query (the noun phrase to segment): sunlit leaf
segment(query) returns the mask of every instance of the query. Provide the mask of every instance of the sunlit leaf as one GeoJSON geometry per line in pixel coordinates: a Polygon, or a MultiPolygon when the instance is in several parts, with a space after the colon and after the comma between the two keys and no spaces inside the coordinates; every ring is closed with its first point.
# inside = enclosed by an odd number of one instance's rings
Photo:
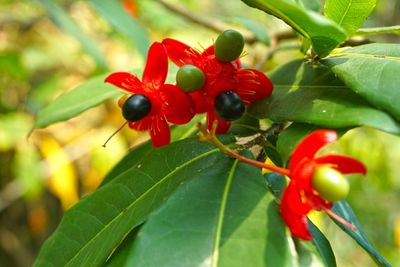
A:
{"type": "Polygon", "coordinates": [[[286,231],[278,210],[278,206],[267,189],[260,169],[228,158],[222,158],[217,161],[216,165],[203,169],[201,173],[194,173],[192,179],[181,186],[158,211],[152,214],[140,232],[128,262],[125,266],[253,266],[293,266],[293,257],[290,252],[286,236],[286,231]]]}
{"type": "MultiPolygon", "coordinates": [[[[250,109],[250,114],[259,118],[268,118],[276,122],[283,121],[291,121],[311,124],[329,128],[337,129],[367,125],[385,131],[398,134],[400,133],[400,125],[395,119],[385,112],[372,106],[359,95],[348,88],[339,80],[335,76],[329,69],[320,65],[315,65],[298,60],[289,63],[283,66],[271,74],[270,77],[274,83],[275,88],[271,96],[254,104],[250,109]]],[[[365,79],[358,79],[359,83],[364,83],[365,79]]],[[[353,74],[355,70],[346,70],[353,74]]],[[[376,73],[376,68],[370,72],[376,73]]],[[[389,99],[395,103],[393,97],[389,99]]],[[[393,89],[397,86],[391,85],[393,89]]]]}
{"type": "Polygon", "coordinates": [[[97,11],[109,21],[118,31],[127,36],[131,39],[132,43],[137,47],[143,58],[146,58],[148,49],[150,45],[150,40],[146,32],[140,24],[131,16],[125,11],[121,5],[120,1],[91,0],[91,3],[97,11]]]}
{"type": "Polygon", "coordinates": [[[346,36],[345,32],[339,25],[327,18],[315,12],[303,8],[294,3],[292,3],[280,0],[242,0],[243,2],[252,7],[260,9],[283,20],[292,27],[299,33],[305,37],[311,40],[315,53],[321,57],[328,55],[330,51],[343,41],[345,40],[346,36]]]}
{"type": "Polygon", "coordinates": [[[83,33],[77,24],[72,20],[68,14],[53,1],[49,0],[38,0],[45,8],[50,17],[59,28],[69,34],[76,38],[80,43],[82,47],[96,62],[99,66],[105,69],[107,68],[107,64],[105,59],[102,53],[99,49],[95,41],[90,38],[87,34],[83,33]]]}
{"type": "Polygon", "coordinates": [[[399,103],[400,95],[399,84],[400,62],[400,46],[397,44],[369,44],[343,50],[322,62],[330,67],[335,74],[351,89],[362,96],[367,100],[378,108],[386,111],[400,121],[400,107],[399,103]]]}
{"type": "Polygon", "coordinates": [[[343,218],[348,222],[352,224],[358,228],[354,231],[332,218],[333,221],[348,234],[368,253],[378,266],[389,267],[391,266],[379,253],[372,245],[368,240],[366,235],[358,221],[356,216],[350,206],[346,201],[342,201],[335,203],[332,209],[334,212],[343,218]]]}
{"type": "Polygon", "coordinates": [[[226,157],[217,149],[206,143],[201,143],[194,139],[186,139],[159,149],[155,149],[145,156],[141,164],[128,167],[125,171],[117,173],[118,177],[101,187],[97,191],[83,199],[66,213],[61,223],[55,232],[44,244],[35,263],[35,266],[97,266],[104,263],[114,249],[132,229],[142,223],[152,211],[160,205],[182,182],[205,169],[215,165],[219,160],[226,157]]]}
{"type": "Polygon", "coordinates": [[[60,121],[65,121],[101,103],[107,99],[121,95],[120,91],[117,87],[104,83],[105,74],[90,79],[70,91],[59,97],[37,114],[35,123],[34,124],[34,128],[43,128],[60,121]]]}
{"type": "Polygon", "coordinates": [[[324,15],[334,21],[345,29],[348,35],[350,35],[358,29],[366,20],[375,7],[377,0],[326,0],[325,3],[324,15]]]}

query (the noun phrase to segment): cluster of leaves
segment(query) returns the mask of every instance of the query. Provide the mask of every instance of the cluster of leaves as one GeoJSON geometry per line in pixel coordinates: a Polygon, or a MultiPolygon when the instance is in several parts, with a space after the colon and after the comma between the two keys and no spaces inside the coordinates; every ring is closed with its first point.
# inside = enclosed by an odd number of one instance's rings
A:
{"type": "MultiPolygon", "coordinates": [[[[147,143],[133,149],[106,177],[97,191],[83,199],[66,213],[59,227],[44,245],[35,266],[84,266],[88,265],[133,266],[244,266],[292,266],[309,264],[310,259],[326,266],[335,266],[336,262],[328,240],[310,221],[314,241],[308,243],[288,236],[278,211],[279,196],[285,185],[284,177],[274,173],[263,176],[259,169],[239,162],[222,154],[215,148],[192,137],[194,125],[188,125],[183,128],[175,128],[173,135],[176,142],[159,149],[154,149],[147,143]]],[[[269,75],[276,88],[271,96],[253,105],[245,118],[232,127],[232,134],[249,135],[260,130],[259,119],[267,119],[276,123],[293,122],[279,134],[273,132],[265,146],[265,153],[279,165],[284,165],[298,141],[312,130],[323,127],[343,131],[360,126],[369,126],[395,135],[400,135],[400,106],[395,105],[400,93],[396,89],[400,67],[400,49],[398,45],[381,43],[361,45],[349,48],[336,48],[355,34],[376,5],[376,0],[363,1],[326,0],[323,17],[320,13],[320,1],[243,0],[244,3],[281,19],[294,29],[302,43],[302,51],[308,51],[308,59],[292,61],[276,69],[269,75]]],[[[102,83],[105,74],[90,80],[64,95],[38,114],[35,127],[39,128],[68,119],[119,94],[118,90],[102,83]]],[[[334,221],[370,255],[379,266],[390,266],[371,245],[347,202],[341,200],[332,209],[358,228],[355,232],[334,221]]],[[[105,13],[115,27],[124,27],[133,23],[114,19],[123,14],[123,10],[110,1],[93,1],[92,5],[105,13]]],[[[223,139],[226,144],[233,143],[235,140],[231,134],[223,139]]],[[[41,0],[46,6],[51,6],[50,1],[41,0]]],[[[369,31],[375,34],[379,29],[369,31]]],[[[392,30],[380,29],[385,32],[392,30]]]]}

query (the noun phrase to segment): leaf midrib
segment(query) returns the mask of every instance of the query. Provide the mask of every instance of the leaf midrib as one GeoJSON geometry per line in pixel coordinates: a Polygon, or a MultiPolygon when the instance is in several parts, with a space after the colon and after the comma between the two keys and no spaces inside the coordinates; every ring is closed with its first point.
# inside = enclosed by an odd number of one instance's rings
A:
{"type": "Polygon", "coordinates": [[[342,26],[344,19],[347,15],[353,2],[351,1],[353,0],[348,0],[348,4],[345,11],[343,15],[338,23],[341,27],[342,26]]]}
{"type": "Polygon", "coordinates": [[[218,263],[219,255],[219,245],[221,238],[222,229],[227,201],[230,187],[231,187],[232,180],[235,173],[236,168],[238,164],[238,160],[235,160],[234,164],[232,166],[227,179],[224,189],[221,201],[221,204],[218,215],[217,226],[214,238],[214,243],[212,255],[212,261],[211,265],[212,267],[216,267],[218,263]]]}
{"type": "Polygon", "coordinates": [[[326,59],[335,58],[341,58],[346,57],[350,58],[355,57],[359,57],[370,58],[378,60],[383,60],[381,59],[387,60],[385,59],[389,60],[400,61],[400,57],[386,55],[378,54],[374,54],[356,53],[339,53],[341,54],[336,54],[328,56],[326,59]]]}
{"type": "Polygon", "coordinates": [[[115,221],[126,213],[139,201],[150,192],[160,184],[167,180],[170,176],[174,174],[183,168],[196,161],[202,158],[219,151],[219,149],[215,148],[193,158],[176,168],[162,178],[139,197],[127,207],[125,208],[116,216],[108,223],[92,238],[68,261],[67,261],[65,265],[69,264],[76,259],[83,250],[90,244],[102,233],[115,221]]]}

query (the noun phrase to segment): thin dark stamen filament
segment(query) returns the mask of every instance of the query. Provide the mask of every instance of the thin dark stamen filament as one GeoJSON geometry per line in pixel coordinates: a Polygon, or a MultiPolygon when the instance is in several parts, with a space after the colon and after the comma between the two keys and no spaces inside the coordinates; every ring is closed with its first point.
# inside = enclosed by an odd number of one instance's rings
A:
{"type": "Polygon", "coordinates": [[[128,121],[125,121],[112,135],[108,138],[102,146],[105,147],[106,147],[106,145],[118,132],[122,130],[125,125],[128,124],[128,121]]]}

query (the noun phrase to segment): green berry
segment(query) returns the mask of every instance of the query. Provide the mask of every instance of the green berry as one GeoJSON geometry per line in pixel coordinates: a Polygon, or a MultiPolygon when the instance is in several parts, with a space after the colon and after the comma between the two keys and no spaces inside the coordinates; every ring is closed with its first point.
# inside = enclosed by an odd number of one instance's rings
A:
{"type": "Polygon", "coordinates": [[[202,70],[201,70],[195,66],[191,65],[185,65],[181,67],[180,67],[177,73],[176,78],[177,84],[180,89],[185,92],[192,92],[204,86],[205,80],[205,76],[202,70]]]}
{"type": "Polygon", "coordinates": [[[216,113],[217,113],[219,117],[225,120],[230,121],[239,119],[244,113],[245,111],[245,107],[239,95],[232,91],[227,91],[229,92],[223,92],[218,95],[215,99],[214,105],[216,113]]]}
{"type": "Polygon", "coordinates": [[[349,191],[349,184],[344,175],[335,169],[327,166],[318,166],[314,174],[312,182],[314,188],[319,194],[323,199],[333,202],[338,201],[344,199],[348,195],[349,191]]]}
{"type": "Polygon", "coordinates": [[[244,46],[244,39],[242,35],[238,32],[234,30],[227,30],[220,34],[217,39],[215,43],[215,55],[218,60],[225,62],[229,62],[234,60],[238,58],[241,54],[243,50],[244,46]]]}
{"type": "Polygon", "coordinates": [[[133,122],[138,121],[143,118],[150,112],[151,108],[151,103],[149,99],[145,96],[141,94],[135,94],[126,99],[121,108],[123,117],[128,121],[133,122]]]}

